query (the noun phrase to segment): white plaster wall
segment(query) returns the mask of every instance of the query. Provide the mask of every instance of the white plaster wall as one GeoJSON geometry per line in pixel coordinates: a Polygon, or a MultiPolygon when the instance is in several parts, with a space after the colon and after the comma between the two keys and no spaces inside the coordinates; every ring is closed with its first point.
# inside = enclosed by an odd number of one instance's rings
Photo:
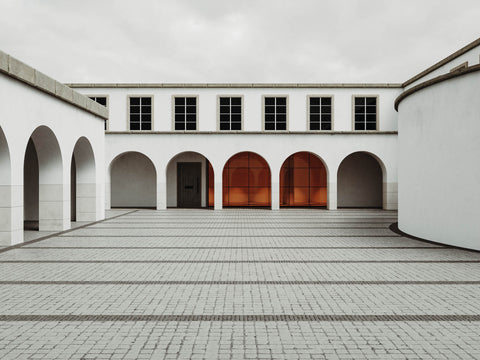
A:
{"type": "Polygon", "coordinates": [[[289,117],[288,130],[293,131],[307,131],[307,96],[333,95],[333,126],[336,131],[353,131],[352,96],[379,96],[378,110],[380,131],[397,131],[397,114],[393,108],[393,103],[396,97],[403,91],[399,88],[289,88],[284,89],[272,88],[180,88],[176,89],[168,88],[76,88],[75,90],[87,95],[109,95],[109,131],[128,131],[127,108],[127,95],[140,95],[153,96],[153,131],[172,131],[172,96],[198,96],[198,131],[217,131],[217,95],[243,96],[244,111],[243,124],[243,131],[263,131],[263,122],[262,95],[288,95],[289,117]]]}
{"type": "Polygon", "coordinates": [[[206,167],[206,159],[202,155],[195,153],[188,152],[175,156],[170,162],[167,167],[167,207],[177,207],[177,163],[182,162],[194,162],[201,163],[201,206],[204,207],[206,206],[206,171],[209,171],[206,167]]]}
{"type": "Polygon", "coordinates": [[[282,163],[292,154],[301,151],[309,151],[319,156],[324,162],[327,168],[329,190],[328,195],[329,209],[335,209],[337,196],[336,187],[338,166],[344,158],[354,152],[363,151],[371,153],[381,160],[385,167],[385,174],[383,182],[391,185],[388,199],[383,208],[396,209],[397,159],[397,134],[391,134],[282,134],[232,134],[226,133],[204,134],[188,134],[180,133],[160,134],[147,133],[143,134],[106,134],[106,165],[110,163],[118,155],[127,151],[137,151],[147,156],[154,164],[157,171],[157,208],[167,208],[167,163],[178,154],[187,151],[200,153],[210,161],[214,169],[215,175],[215,198],[216,208],[221,207],[222,199],[221,185],[223,168],[227,160],[236,153],[244,151],[253,151],[265,158],[270,167],[272,175],[272,208],[278,208],[278,196],[279,174],[282,163]]]}
{"type": "Polygon", "coordinates": [[[480,250],[480,162],[480,142],[478,137],[480,133],[480,72],[475,72],[445,81],[434,85],[413,94],[404,99],[399,106],[399,228],[406,233],[433,241],[480,250]]]}
{"type": "MultiPolygon", "coordinates": [[[[10,185],[11,201],[11,207],[7,210],[12,219],[8,237],[7,243],[17,243],[23,241],[23,167],[25,152],[29,138],[36,128],[40,126],[47,126],[55,135],[61,151],[62,177],[59,184],[54,184],[52,179],[45,178],[45,185],[56,185],[60,186],[58,193],[52,194],[59,210],[54,212],[61,217],[59,225],[62,229],[70,228],[70,164],[74,145],[79,137],[84,136],[91,142],[94,151],[96,164],[104,164],[104,143],[103,120],[85,111],[3,74],[0,74],[0,96],[3,104],[0,108],[0,126],[4,133],[9,146],[11,169],[10,185]]],[[[97,189],[96,219],[104,218],[104,167],[98,165],[95,178],[97,189]]]]}
{"type": "Polygon", "coordinates": [[[133,152],[129,152],[118,156],[111,165],[111,207],[156,207],[156,172],[154,166],[150,160],[141,154],[133,152]]]}
{"type": "Polygon", "coordinates": [[[478,65],[480,61],[480,46],[478,46],[447,63],[435,70],[428,74],[405,87],[405,91],[406,90],[417,85],[426,81],[434,78],[448,73],[454,68],[468,61],[468,66],[478,65]]]}

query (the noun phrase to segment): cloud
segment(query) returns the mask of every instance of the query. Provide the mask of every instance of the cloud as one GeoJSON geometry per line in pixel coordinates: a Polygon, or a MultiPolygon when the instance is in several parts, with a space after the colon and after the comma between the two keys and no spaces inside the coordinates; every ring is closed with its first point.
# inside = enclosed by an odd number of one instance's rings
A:
{"type": "Polygon", "coordinates": [[[131,2],[110,0],[73,2],[58,0],[47,0],[40,2],[7,0],[0,2],[0,45],[3,50],[62,81],[69,82],[402,82],[476,38],[480,6],[473,0],[416,1],[412,0],[361,0],[231,1],[224,0],[140,1],[131,2]]]}

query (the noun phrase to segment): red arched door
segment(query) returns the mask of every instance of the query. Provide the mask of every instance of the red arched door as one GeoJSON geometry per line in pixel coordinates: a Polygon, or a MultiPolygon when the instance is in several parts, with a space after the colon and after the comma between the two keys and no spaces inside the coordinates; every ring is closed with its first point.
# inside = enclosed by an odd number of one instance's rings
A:
{"type": "Polygon", "coordinates": [[[242,152],[231,157],[226,164],[223,171],[223,206],[258,206],[262,207],[267,206],[271,206],[271,176],[269,167],[266,161],[260,156],[251,152],[242,152]]]}
{"type": "Polygon", "coordinates": [[[298,152],[287,158],[283,164],[280,173],[280,206],[285,207],[289,207],[302,206],[306,207],[315,206],[327,206],[327,182],[326,169],[322,161],[315,155],[308,152],[298,152]]]}

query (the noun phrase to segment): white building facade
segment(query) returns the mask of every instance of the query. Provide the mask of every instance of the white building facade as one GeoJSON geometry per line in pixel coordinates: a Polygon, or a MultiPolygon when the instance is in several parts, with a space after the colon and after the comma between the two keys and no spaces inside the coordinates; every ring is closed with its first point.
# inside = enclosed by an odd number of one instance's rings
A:
{"type": "Polygon", "coordinates": [[[399,228],[409,234],[430,240],[480,250],[479,212],[475,206],[480,201],[479,128],[480,109],[478,105],[480,38],[402,84],[67,84],[61,84],[4,53],[0,53],[0,207],[0,242],[4,245],[23,242],[23,229],[58,231],[69,229],[71,221],[93,221],[103,219],[105,208],[147,208],[194,207],[220,209],[230,207],[261,207],[276,210],[283,207],[364,208],[399,209],[399,228]],[[452,121],[461,124],[452,131],[452,121]],[[461,235],[455,232],[460,225],[461,235]]]}
{"type": "MultiPolygon", "coordinates": [[[[253,153],[264,159],[269,171],[268,178],[260,181],[263,186],[269,188],[266,201],[237,201],[236,206],[264,206],[276,209],[286,205],[282,200],[281,169],[287,159],[297,153],[310,153],[319,158],[325,169],[326,177],[322,183],[303,184],[293,179],[296,194],[301,197],[299,187],[324,187],[324,203],[316,202],[329,209],[340,207],[377,207],[388,209],[397,209],[397,114],[391,105],[402,89],[397,84],[325,85],[299,84],[182,84],[70,84],[75,90],[94,98],[107,98],[110,115],[107,126],[105,159],[107,207],[130,207],[145,206],[160,209],[171,207],[213,206],[217,209],[232,205],[223,198],[231,194],[224,184],[227,161],[237,154],[253,153]],[[185,183],[179,177],[178,163],[198,163],[198,182],[200,201],[197,205],[182,201],[178,187],[185,183]],[[192,99],[191,112],[191,129],[186,130],[188,122],[180,128],[174,119],[183,117],[183,105],[176,105],[179,101],[192,99]],[[373,119],[372,130],[356,129],[355,117],[367,116],[355,110],[372,108],[371,114],[373,119]],[[285,122],[281,128],[268,129],[269,109],[285,110],[285,122]],[[328,130],[321,130],[316,121],[316,108],[328,114],[328,130]],[[138,106],[148,113],[147,129],[138,129],[138,106]],[[345,171],[339,173],[341,162],[356,153],[354,160],[344,163],[345,171]],[[366,99],[373,100],[373,106],[354,106],[366,99]],[[146,160],[144,168],[133,171],[131,167],[139,166],[140,159],[146,160]],[[221,104],[236,100],[239,104],[228,107],[221,104]],[[229,127],[220,120],[226,111],[229,127]],[[267,105],[271,100],[282,101],[281,105],[267,105]],[[234,124],[232,111],[237,113],[238,124],[234,124]],[[328,106],[319,105],[323,99],[328,99],[328,106]],[[146,98],[148,104],[136,105],[146,98]],[[125,179],[125,173],[133,174],[130,179],[125,179]],[[373,167],[375,174],[364,170],[373,167]]],[[[311,202],[292,201],[308,207],[311,202]]]]}

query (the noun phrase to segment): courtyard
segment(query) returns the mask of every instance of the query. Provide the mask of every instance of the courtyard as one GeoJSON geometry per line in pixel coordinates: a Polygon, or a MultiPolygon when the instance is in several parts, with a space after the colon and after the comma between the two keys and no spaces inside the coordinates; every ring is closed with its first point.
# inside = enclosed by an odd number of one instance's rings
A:
{"type": "Polygon", "coordinates": [[[396,211],[293,209],[276,211],[257,209],[227,209],[214,211],[189,209],[147,210],[107,210],[107,220],[94,223],[80,223],[76,229],[58,234],[27,232],[26,239],[41,238],[16,247],[0,249],[0,359],[335,359],[479,359],[480,352],[480,253],[402,237],[388,228],[398,220],[396,211]]]}

